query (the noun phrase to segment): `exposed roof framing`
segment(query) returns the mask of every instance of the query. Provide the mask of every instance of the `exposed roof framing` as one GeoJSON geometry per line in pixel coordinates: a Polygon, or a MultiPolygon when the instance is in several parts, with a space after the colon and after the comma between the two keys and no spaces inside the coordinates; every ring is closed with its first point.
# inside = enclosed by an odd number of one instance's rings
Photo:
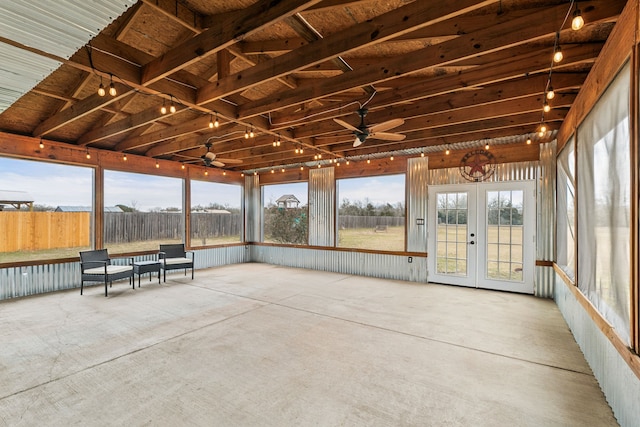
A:
{"type": "Polygon", "coordinates": [[[66,143],[198,164],[206,142],[212,142],[215,154],[242,162],[225,165],[229,170],[253,170],[311,162],[318,153],[327,158],[355,157],[385,152],[401,152],[494,139],[548,141],[554,137],[627,1],[619,0],[595,0],[578,2],[586,24],[579,32],[570,29],[570,17],[576,6],[565,0],[453,0],[442,2],[395,0],[236,0],[214,1],[192,0],[140,0],[72,55],[64,57],[43,47],[24,45],[19,39],[3,33],[0,44],[44,60],[60,62],[61,66],[0,114],[0,130],[66,143]],[[336,118],[355,127],[361,122],[355,110],[366,105],[365,123],[374,124],[402,117],[404,123],[391,131],[407,136],[403,141],[371,139],[354,149],[354,133],[332,120],[336,118]],[[543,97],[550,83],[556,91],[549,113],[542,114],[543,97]],[[96,88],[113,82],[117,96],[98,96],[96,88]],[[560,64],[552,64],[551,57],[558,42],[566,57],[560,64]],[[543,120],[551,130],[539,137],[535,130],[543,120]],[[176,106],[174,114],[161,114],[161,106],[176,106]],[[256,138],[244,138],[248,131],[256,132],[256,138]],[[221,127],[209,127],[216,117],[221,127]],[[304,148],[302,155],[294,148],[304,148]]]}

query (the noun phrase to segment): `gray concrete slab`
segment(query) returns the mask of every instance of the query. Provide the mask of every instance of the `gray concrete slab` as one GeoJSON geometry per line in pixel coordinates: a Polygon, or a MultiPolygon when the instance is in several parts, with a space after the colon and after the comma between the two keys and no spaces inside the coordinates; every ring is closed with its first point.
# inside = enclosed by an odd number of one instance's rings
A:
{"type": "Polygon", "coordinates": [[[530,296],[428,284],[419,284],[257,264],[244,264],[197,271],[193,281],[177,273],[169,276],[165,285],[147,281],[134,291],[125,284],[115,284],[105,299],[99,286],[87,288],[83,297],[76,290],[0,302],[0,425],[15,426],[50,425],[84,425],[369,426],[613,426],[617,424],[589,368],[554,303],[530,296]]]}

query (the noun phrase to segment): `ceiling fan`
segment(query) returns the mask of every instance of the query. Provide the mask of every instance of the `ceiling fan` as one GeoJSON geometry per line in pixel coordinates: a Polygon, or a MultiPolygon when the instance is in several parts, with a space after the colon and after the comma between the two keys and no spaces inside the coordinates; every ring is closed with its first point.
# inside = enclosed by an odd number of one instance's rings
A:
{"type": "Polygon", "coordinates": [[[333,120],[340,125],[353,132],[356,137],[353,144],[354,148],[363,144],[366,139],[371,138],[392,141],[401,141],[405,139],[406,135],[396,133],[384,132],[404,124],[404,119],[399,118],[390,120],[369,126],[365,125],[364,119],[368,111],[366,108],[359,108],[356,113],[362,118],[358,128],[342,120],[335,118],[333,120]]]}
{"type": "Polygon", "coordinates": [[[208,151],[203,155],[201,157],[206,167],[210,167],[212,166],[219,167],[223,167],[227,164],[238,164],[242,163],[242,160],[232,159],[226,159],[218,158],[216,154],[210,151],[212,144],[211,142],[206,142],[205,145],[208,151]]]}

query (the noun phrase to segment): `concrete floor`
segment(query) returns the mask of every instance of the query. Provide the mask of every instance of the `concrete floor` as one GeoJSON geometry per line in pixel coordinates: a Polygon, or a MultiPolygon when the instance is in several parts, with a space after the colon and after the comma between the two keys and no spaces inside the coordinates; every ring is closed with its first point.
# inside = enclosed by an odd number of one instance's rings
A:
{"type": "Polygon", "coordinates": [[[131,290],[126,283],[115,284],[106,299],[100,285],[87,288],[83,297],[75,290],[0,302],[0,425],[13,426],[125,426],[521,426],[616,426],[615,418],[554,302],[529,296],[448,286],[419,284],[257,264],[244,264],[197,271],[195,281],[174,271],[162,285],[144,278],[140,289],[131,290]]]}

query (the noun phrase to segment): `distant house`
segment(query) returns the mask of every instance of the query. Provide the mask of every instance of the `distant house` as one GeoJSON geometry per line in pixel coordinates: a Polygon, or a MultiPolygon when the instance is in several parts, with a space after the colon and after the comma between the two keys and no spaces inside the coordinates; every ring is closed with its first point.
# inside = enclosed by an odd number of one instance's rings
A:
{"type": "Polygon", "coordinates": [[[5,205],[13,206],[16,210],[20,209],[23,204],[29,206],[29,210],[32,210],[34,198],[28,193],[24,191],[0,190],[0,211],[2,211],[5,205]]]}
{"type": "MultiPolygon", "coordinates": [[[[91,212],[92,210],[91,206],[59,206],[53,211],[58,212],[91,212]]],[[[120,213],[124,211],[116,206],[109,206],[104,208],[104,212],[115,212],[120,213]]]]}
{"type": "Polygon", "coordinates": [[[295,196],[291,194],[287,194],[282,196],[276,200],[276,203],[279,208],[287,208],[285,209],[293,208],[297,208],[300,202],[295,196]]]}

